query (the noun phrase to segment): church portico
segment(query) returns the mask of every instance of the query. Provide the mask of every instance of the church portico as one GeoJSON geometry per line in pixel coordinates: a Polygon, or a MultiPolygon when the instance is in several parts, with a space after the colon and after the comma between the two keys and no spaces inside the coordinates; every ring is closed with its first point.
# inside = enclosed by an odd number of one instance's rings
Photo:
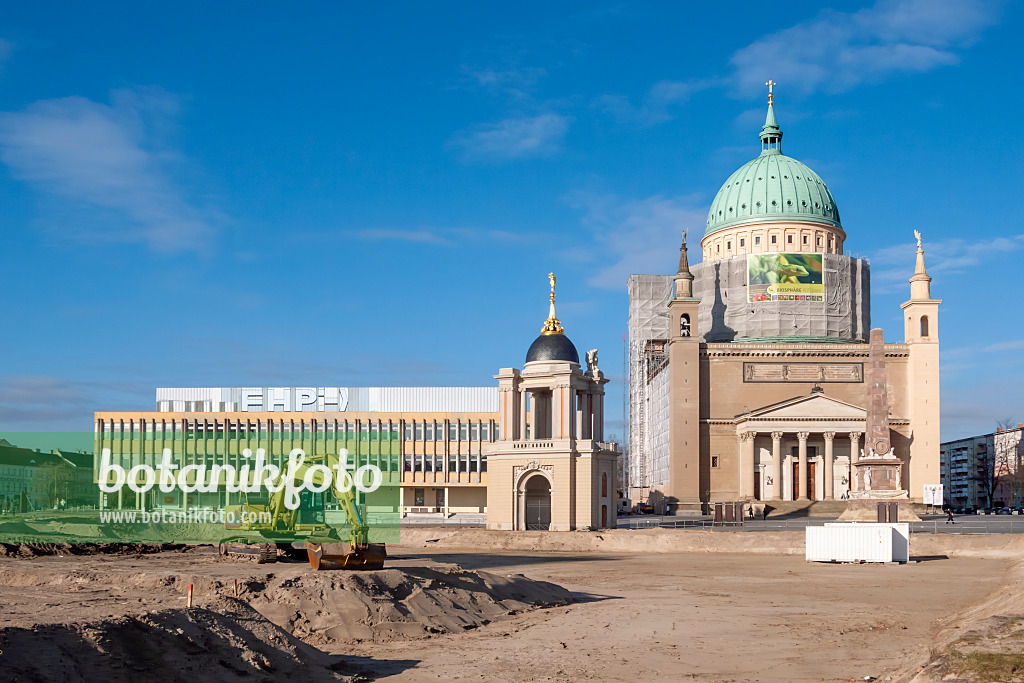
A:
{"type": "Polygon", "coordinates": [[[740,463],[738,489],[740,498],[765,501],[794,500],[832,500],[844,497],[849,489],[851,480],[851,464],[859,454],[860,444],[866,425],[866,410],[825,396],[817,387],[809,397],[800,397],[739,416],[735,421],[740,463]]]}

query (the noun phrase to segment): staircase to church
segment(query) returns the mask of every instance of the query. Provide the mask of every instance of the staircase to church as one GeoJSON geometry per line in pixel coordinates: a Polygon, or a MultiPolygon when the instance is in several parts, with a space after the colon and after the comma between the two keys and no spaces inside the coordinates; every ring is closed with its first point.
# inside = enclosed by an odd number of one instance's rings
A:
{"type": "MultiPolygon", "coordinates": [[[[762,503],[755,503],[755,506],[764,505],[768,506],[768,514],[767,519],[778,519],[808,517],[825,517],[834,518],[840,516],[847,508],[847,500],[835,500],[833,501],[769,501],[762,503]]],[[[911,507],[919,515],[936,514],[936,509],[914,502],[911,507]]]]}
{"type": "Polygon", "coordinates": [[[837,517],[845,511],[847,506],[847,501],[843,500],[823,501],[801,501],[768,501],[764,503],[768,510],[767,519],[807,517],[837,517]]]}

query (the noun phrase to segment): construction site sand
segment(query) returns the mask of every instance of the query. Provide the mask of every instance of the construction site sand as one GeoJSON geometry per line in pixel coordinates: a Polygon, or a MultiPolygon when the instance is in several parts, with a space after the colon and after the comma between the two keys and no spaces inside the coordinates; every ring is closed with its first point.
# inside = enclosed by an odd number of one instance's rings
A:
{"type": "Polygon", "coordinates": [[[1002,558],[1014,545],[1002,538],[988,541],[997,559],[983,559],[985,543],[946,541],[965,556],[940,559],[928,539],[917,545],[937,557],[904,567],[805,564],[794,534],[710,534],[629,532],[540,535],[533,545],[591,547],[584,551],[529,550],[530,534],[447,533],[424,529],[406,535],[402,546],[392,546],[385,571],[312,573],[304,563],[260,565],[243,558],[221,559],[208,548],[153,555],[46,556],[33,559],[0,558],[0,669],[16,680],[230,680],[246,676],[278,681],[296,674],[312,681],[381,678],[391,681],[458,680],[534,681],[549,680],[848,681],[873,676],[930,681],[941,669],[941,647],[968,626],[1023,608],[1020,567],[1002,558]],[[634,552],[600,552],[598,535],[633,547],[634,552]],[[732,555],[718,549],[730,536],[747,551],[732,555]],[[184,594],[193,583],[196,608],[184,610],[184,594]],[[700,548],[687,553],[667,549],[681,544],[700,548]],[[238,601],[232,597],[236,578],[241,589],[238,601]]]}
{"type": "Polygon", "coordinates": [[[318,680],[345,679],[344,669],[362,669],[350,661],[327,656],[319,647],[336,648],[342,644],[416,638],[475,629],[538,607],[569,604],[570,592],[550,583],[432,563],[406,563],[405,567],[363,572],[313,572],[304,561],[259,566],[245,558],[221,558],[209,547],[187,553],[123,556],[48,556],[0,561],[0,670],[18,674],[13,680],[95,680],[103,672],[119,681],[171,670],[173,680],[224,680],[237,676],[272,673],[276,681],[316,654],[318,680]],[[185,609],[185,596],[192,585],[194,609],[185,609]]]}

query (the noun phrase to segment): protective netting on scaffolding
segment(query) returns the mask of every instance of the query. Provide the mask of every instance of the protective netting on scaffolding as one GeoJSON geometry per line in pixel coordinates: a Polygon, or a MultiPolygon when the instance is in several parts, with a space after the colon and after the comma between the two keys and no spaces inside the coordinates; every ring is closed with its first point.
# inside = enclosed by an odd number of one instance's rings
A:
{"type": "Polygon", "coordinates": [[[628,284],[629,302],[628,354],[629,430],[629,460],[628,465],[630,488],[643,489],[653,485],[652,436],[654,432],[649,406],[648,385],[652,366],[665,364],[665,343],[668,338],[669,322],[667,303],[672,291],[672,277],[664,275],[631,275],[628,284]]]}
{"type": "Polygon", "coordinates": [[[838,341],[865,341],[870,327],[870,303],[869,266],[866,260],[826,253],[823,260],[824,301],[751,301],[748,295],[748,263],[746,255],[690,266],[694,277],[694,296],[699,298],[698,328],[703,341],[717,342],[747,339],[789,337],[812,337],[834,339],[838,341]]]}

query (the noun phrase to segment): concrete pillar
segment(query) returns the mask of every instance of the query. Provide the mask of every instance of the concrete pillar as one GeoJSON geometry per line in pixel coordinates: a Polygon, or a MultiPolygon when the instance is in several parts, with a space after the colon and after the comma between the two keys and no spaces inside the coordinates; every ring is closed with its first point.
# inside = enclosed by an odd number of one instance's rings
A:
{"type": "Polygon", "coordinates": [[[520,409],[517,421],[518,425],[517,438],[521,440],[526,438],[527,407],[528,405],[528,391],[523,387],[520,391],[520,409]]]}
{"type": "Polygon", "coordinates": [[[582,440],[583,436],[583,420],[584,422],[583,409],[582,392],[578,391],[574,391],[573,393],[574,399],[575,425],[575,430],[574,435],[577,440],[582,440]]]}
{"type": "Polygon", "coordinates": [[[850,472],[849,475],[849,490],[853,491],[857,490],[856,473],[856,463],[859,462],[859,454],[860,452],[859,441],[861,433],[852,431],[849,435],[851,442],[850,472]]]}
{"type": "Polygon", "coordinates": [[[529,400],[529,427],[530,439],[534,440],[538,439],[539,429],[539,417],[540,413],[539,408],[539,392],[530,391],[529,400]]]}
{"type": "Polygon", "coordinates": [[[798,459],[798,482],[796,482],[798,489],[798,500],[808,500],[807,481],[808,481],[807,472],[807,440],[809,436],[809,432],[801,432],[797,434],[799,440],[798,459]]]}
{"type": "Polygon", "coordinates": [[[823,500],[834,500],[834,471],[833,448],[833,443],[836,433],[834,432],[827,432],[823,434],[825,441],[824,464],[824,491],[823,500]]]}
{"type": "Polygon", "coordinates": [[[739,492],[741,498],[753,498],[754,492],[754,445],[756,432],[745,432],[740,434],[741,479],[739,492]]]}
{"type": "Polygon", "coordinates": [[[552,438],[565,438],[567,435],[565,431],[566,429],[563,418],[565,411],[564,405],[566,390],[562,387],[553,387],[552,392],[552,438]]]}
{"type": "Polygon", "coordinates": [[[783,436],[783,432],[772,432],[772,464],[771,473],[773,485],[773,491],[771,500],[781,500],[783,495],[782,463],[781,444],[781,440],[783,436]]]}

